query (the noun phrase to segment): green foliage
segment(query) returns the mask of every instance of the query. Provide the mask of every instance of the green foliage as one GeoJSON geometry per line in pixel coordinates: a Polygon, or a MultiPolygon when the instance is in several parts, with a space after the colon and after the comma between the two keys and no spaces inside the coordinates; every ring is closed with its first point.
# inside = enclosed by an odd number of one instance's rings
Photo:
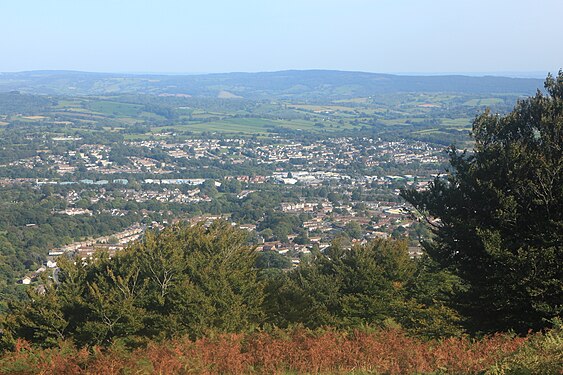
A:
{"type": "Polygon", "coordinates": [[[327,325],[345,327],[402,325],[406,328],[425,336],[438,336],[461,333],[456,324],[458,318],[454,312],[443,305],[440,299],[445,299],[456,280],[452,277],[446,282],[447,276],[441,273],[436,280],[424,263],[409,258],[406,243],[397,241],[377,240],[365,246],[355,246],[347,250],[335,244],[323,254],[317,252],[310,262],[285,275],[276,275],[268,286],[267,310],[271,321],[281,327],[299,323],[311,328],[327,325]]]}
{"type": "MultiPolygon", "coordinates": [[[[65,208],[67,203],[58,195],[65,192],[64,187],[57,192],[51,191],[51,187],[45,187],[38,189],[28,185],[0,188],[0,293],[2,297],[1,311],[5,308],[4,304],[9,300],[25,299],[25,293],[18,291],[15,286],[17,280],[23,276],[27,270],[35,270],[44,264],[48,251],[86,237],[96,237],[108,235],[124,229],[141,220],[142,216],[135,212],[131,212],[125,216],[115,216],[103,211],[94,216],[85,215],[69,216],[58,215],[53,212],[65,208]]],[[[93,208],[89,199],[84,198],[76,204],[88,208],[93,208]]]]}
{"type": "Polygon", "coordinates": [[[56,346],[59,342],[70,339],[78,345],[110,345],[118,340],[128,346],[144,345],[150,340],[187,336],[193,338],[206,336],[210,332],[249,332],[264,324],[285,327],[298,324],[311,328],[330,326],[348,329],[368,326],[403,327],[412,333],[425,337],[440,337],[460,334],[457,315],[443,304],[457,285],[457,279],[445,271],[438,271],[429,259],[414,260],[409,257],[405,241],[379,240],[366,245],[346,248],[336,243],[324,253],[317,251],[296,270],[284,271],[271,267],[288,268],[288,262],[281,262],[278,254],[265,253],[258,257],[247,245],[247,233],[236,229],[226,222],[216,222],[210,227],[198,226],[172,226],[159,233],[148,232],[142,242],[135,243],[112,259],[102,254],[90,260],[74,261],[62,258],[56,284],[45,281],[44,288],[29,289],[29,300],[10,304],[10,312],[3,321],[2,345],[9,348],[18,337],[46,347],[56,346]],[[256,266],[268,268],[260,273],[256,266]]]}
{"type": "Polygon", "coordinates": [[[263,295],[263,287],[254,268],[255,254],[246,244],[246,233],[232,228],[228,223],[218,222],[207,229],[200,225],[194,227],[175,226],[158,233],[148,233],[143,241],[133,245],[112,259],[102,256],[84,262],[60,261],[60,285],[48,285],[44,294],[30,291],[30,300],[12,304],[10,314],[4,325],[9,334],[51,347],[57,340],[70,338],[79,344],[107,344],[120,337],[132,345],[150,338],[164,338],[178,335],[201,336],[208,330],[224,332],[237,332],[249,329],[262,322],[261,306],[263,295]]]}
{"type": "Polygon", "coordinates": [[[29,300],[10,303],[10,312],[2,322],[2,345],[10,348],[16,338],[21,338],[42,346],[51,347],[68,338],[78,345],[109,345],[117,340],[129,346],[143,345],[150,339],[160,340],[179,336],[202,337],[212,332],[250,332],[264,324],[284,327],[299,324],[314,328],[328,325],[348,329],[368,326],[401,327],[426,338],[460,334],[456,315],[442,303],[456,286],[457,279],[445,272],[434,272],[433,264],[427,260],[409,259],[406,242],[379,240],[364,246],[357,246],[347,249],[335,244],[323,254],[317,251],[311,259],[295,270],[285,271],[271,267],[286,268],[290,266],[268,252],[259,258],[247,245],[246,232],[235,229],[227,222],[215,222],[211,227],[178,225],[168,228],[159,233],[148,232],[142,242],[135,243],[112,259],[103,254],[93,259],[74,262],[69,259],[60,259],[57,284],[44,280],[44,286],[29,290],[29,300]],[[269,268],[260,273],[256,265],[269,268]]]}
{"type": "Polygon", "coordinates": [[[56,101],[50,98],[44,96],[38,95],[21,94],[21,93],[17,91],[7,92],[0,93],[0,114],[36,114],[47,109],[50,106],[56,104],[56,101]]]}
{"type": "Polygon", "coordinates": [[[283,242],[288,242],[287,236],[292,233],[301,231],[304,220],[306,216],[304,215],[293,215],[281,212],[274,212],[273,210],[269,210],[265,215],[264,219],[258,224],[258,230],[264,230],[271,229],[273,234],[274,238],[283,242]]]}
{"type": "Polygon", "coordinates": [[[361,238],[362,234],[362,229],[359,223],[355,221],[349,221],[345,226],[345,233],[347,234],[352,238],[358,239],[361,238]]]}
{"type": "Polygon", "coordinates": [[[277,268],[278,269],[287,269],[291,268],[291,263],[290,259],[286,256],[282,255],[275,251],[265,251],[259,253],[257,257],[256,266],[261,269],[277,268]]]}
{"type": "Polygon", "coordinates": [[[402,196],[424,214],[441,220],[434,229],[435,240],[426,244],[426,251],[442,268],[452,270],[464,280],[467,288],[459,291],[458,310],[468,318],[468,326],[475,331],[489,331],[513,329],[521,332],[546,326],[549,319],[559,316],[562,312],[563,286],[563,71],[555,79],[549,75],[545,83],[547,94],[539,92],[535,97],[519,102],[513,112],[503,117],[487,111],[476,119],[473,126],[475,149],[474,153],[460,152],[453,148],[450,153],[451,172],[446,179],[437,178],[427,191],[403,191],[402,196]]]}
{"type": "Polygon", "coordinates": [[[491,375],[514,374],[555,374],[563,372],[563,329],[561,319],[554,319],[553,324],[553,328],[542,335],[538,335],[532,336],[526,344],[510,355],[500,361],[489,369],[486,373],[491,375]]]}

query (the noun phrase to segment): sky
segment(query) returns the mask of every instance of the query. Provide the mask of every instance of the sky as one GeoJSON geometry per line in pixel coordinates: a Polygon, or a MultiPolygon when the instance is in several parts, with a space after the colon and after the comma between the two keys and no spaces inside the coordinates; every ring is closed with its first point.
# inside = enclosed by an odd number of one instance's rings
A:
{"type": "Polygon", "coordinates": [[[74,70],[100,72],[157,73],[192,73],[273,71],[291,69],[330,69],[390,73],[490,73],[501,72],[538,74],[541,78],[548,71],[555,72],[563,67],[563,49],[560,44],[563,33],[563,0],[270,0],[0,0],[0,72],[38,70],[74,70]]]}

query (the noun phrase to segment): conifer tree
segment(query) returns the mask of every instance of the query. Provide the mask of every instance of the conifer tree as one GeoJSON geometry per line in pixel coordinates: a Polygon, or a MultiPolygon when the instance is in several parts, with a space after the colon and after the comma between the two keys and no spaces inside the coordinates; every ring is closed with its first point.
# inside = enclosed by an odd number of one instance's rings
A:
{"type": "Polygon", "coordinates": [[[449,151],[451,168],[446,178],[436,178],[426,191],[406,190],[401,195],[409,202],[432,224],[435,235],[433,240],[425,245],[428,255],[444,269],[451,270],[465,282],[465,290],[459,292],[456,306],[467,319],[468,327],[474,331],[516,330],[521,332],[545,327],[551,319],[560,315],[563,307],[563,71],[556,77],[548,76],[545,82],[546,93],[538,92],[535,96],[518,102],[512,113],[503,116],[486,111],[475,119],[473,126],[474,152],[461,152],[453,148],[449,151]]]}

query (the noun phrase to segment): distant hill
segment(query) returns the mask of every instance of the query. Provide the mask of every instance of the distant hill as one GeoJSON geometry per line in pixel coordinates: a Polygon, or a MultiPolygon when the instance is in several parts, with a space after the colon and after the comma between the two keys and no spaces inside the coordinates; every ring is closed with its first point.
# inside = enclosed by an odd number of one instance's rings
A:
{"type": "Polygon", "coordinates": [[[0,74],[0,93],[16,90],[24,93],[86,95],[100,95],[130,93],[185,95],[209,97],[224,97],[254,99],[268,99],[277,98],[306,99],[319,98],[334,99],[360,97],[387,93],[408,92],[442,92],[484,94],[507,94],[530,95],[543,86],[542,79],[526,78],[514,78],[490,76],[480,77],[456,75],[438,76],[410,76],[357,72],[318,70],[288,71],[253,73],[235,73],[192,75],[176,75],[92,73],[69,71],[37,71],[0,74]]]}

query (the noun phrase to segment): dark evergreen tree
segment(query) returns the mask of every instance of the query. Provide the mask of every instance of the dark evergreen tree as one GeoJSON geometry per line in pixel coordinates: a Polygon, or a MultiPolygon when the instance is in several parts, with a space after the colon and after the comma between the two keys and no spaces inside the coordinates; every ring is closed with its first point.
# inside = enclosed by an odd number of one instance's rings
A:
{"type": "Polygon", "coordinates": [[[490,331],[514,329],[520,332],[545,327],[551,319],[561,315],[563,306],[563,71],[556,77],[549,76],[545,82],[546,93],[539,92],[533,97],[519,102],[510,114],[502,116],[487,111],[475,119],[473,126],[474,152],[461,152],[452,147],[450,154],[451,169],[446,178],[436,178],[426,191],[405,190],[401,194],[432,224],[435,238],[425,246],[428,255],[444,269],[451,270],[465,282],[466,288],[459,293],[456,306],[467,319],[468,327],[474,331],[490,331]]]}

